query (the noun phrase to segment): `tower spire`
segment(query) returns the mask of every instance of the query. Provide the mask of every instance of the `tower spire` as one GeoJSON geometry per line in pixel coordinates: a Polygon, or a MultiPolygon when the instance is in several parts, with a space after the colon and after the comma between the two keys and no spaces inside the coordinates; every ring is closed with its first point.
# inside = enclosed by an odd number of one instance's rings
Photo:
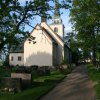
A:
{"type": "Polygon", "coordinates": [[[62,22],[61,18],[60,17],[59,2],[59,0],[55,0],[55,4],[54,15],[52,18],[53,22],[52,24],[61,24],[62,22]]]}
{"type": "Polygon", "coordinates": [[[59,0],[55,0],[55,7],[54,16],[57,17],[57,16],[60,17],[59,4],[59,0]]]}
{"type": "Polygon", "coordinates": [[[54,31],[54,33],[58,34],[60,38],[61,36],[62,40],[64,36],[64,25],[62,23],[62,19],[60,17],[59,2],[59,0],[55,0],[55,5],[54,16],[52,18],[52,22],[50,26],[54,31]]]}

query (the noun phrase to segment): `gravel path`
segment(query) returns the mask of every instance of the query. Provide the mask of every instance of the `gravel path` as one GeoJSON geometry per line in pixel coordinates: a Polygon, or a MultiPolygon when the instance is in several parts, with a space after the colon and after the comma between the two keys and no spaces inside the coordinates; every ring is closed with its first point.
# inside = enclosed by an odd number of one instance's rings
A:
{"type": "Polygon", "coordinates": [[[70,74],[59,84],[51,91],[46,95],[42,98],[39,100],[96,100],[95,91],[93,87],[93,83],[92,82],[89,78],[85,68],[85,66],[81,65],[83,66],[79,66],[75,68],[71,74],[70,74]]]}

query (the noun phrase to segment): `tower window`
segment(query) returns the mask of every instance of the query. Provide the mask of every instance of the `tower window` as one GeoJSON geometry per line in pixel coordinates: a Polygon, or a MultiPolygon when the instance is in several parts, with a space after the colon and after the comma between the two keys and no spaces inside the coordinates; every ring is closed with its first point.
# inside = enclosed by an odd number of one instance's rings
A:
{"type": "Polygon", "coordinates": [[[56,26],[54,29],[55,34],[56,33],[58,32],[58,28],[56,26]]]}
{"type": "Polygon", "coordinates": [[[56,21],[53,22],[56,23],[56,21]]]}
{"type": "Polygon", "coordinates": [[[18,56],[18,61],[21,61],[21,56],[18,56]]]}
{"type": "Polygon", "coordinates": [[[11,56],[11,61],[13,61],[13,56],[11,56]]]}

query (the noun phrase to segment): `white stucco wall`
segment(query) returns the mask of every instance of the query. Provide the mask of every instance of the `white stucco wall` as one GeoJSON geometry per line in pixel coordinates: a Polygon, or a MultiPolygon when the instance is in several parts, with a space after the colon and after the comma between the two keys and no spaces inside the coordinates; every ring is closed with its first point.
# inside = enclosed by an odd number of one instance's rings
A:
{"type": "Polygon", "coordinates": [[[29,43],[28,39],[25,41],[24,46],[24,65],[27,66],[35,65],[42,66],[52,66],[53,64],[52,59],[53,61],[52,57],[53,59],[52,54],[52,42],[45,33],[41,30],[39,30],[41,29],[37,26],[35,30],[33,31],[31,35],[35,37],[35,40],[33,40],[37,42],[35,44],[31,43],[33,42],[29,43]]]}
{"type": "Polygon", "coordinates": [[[60,40],[57,36],[53,31],[51,27],[51,30],[50,28],[44,21],[43,23],[42,21],[41,26],[48,30],[51,34],[58,42],[58,56],[57,54],[58,62],[57,60],[58,64],[58,65],[62,64],[62,62],[64,58],[64,42],[60,40]]]}
{"type": "Polygon", "coordinates": [[[48,30],[48,32],[50,32],[53,37],[58,41],[60,45],[64,47],[64,42],[61,41],[53,31],[51,27],[50,26],[45,23],[47,22],[43,22],[42,21],[41,26],[48,30]],[[50,30],[50,28],[51,28],[51,29],[50,30]]]}
{"type": "Polygon", "coordinates": [[[58,25],[53,24],[49,26],[52,28],[53,32],[55,27],[58,28],[58,32],[57,33],[63,40],[64,36],[64,26],[61,24],[56,24],[58,25]]]}
{"type": "Polygon", "coordinates": [[[24,65],[24,54],[22,53],[10,53],[9,56],[9,64],[15,66],[17,65],[22,66],[24,65]],[[18,57],[20,56],[21,57],[21,61],[18,61],[18,57]],[[11,57],[13,57],[13,61],[11,61],[11,57]]]}
{"type": "Polygon", "coordinates": [[[58,56],[57,58],[58,52],[58,45],[54,43],[53,46],[53,65],[56,66],[58,65],[58,56]]]}

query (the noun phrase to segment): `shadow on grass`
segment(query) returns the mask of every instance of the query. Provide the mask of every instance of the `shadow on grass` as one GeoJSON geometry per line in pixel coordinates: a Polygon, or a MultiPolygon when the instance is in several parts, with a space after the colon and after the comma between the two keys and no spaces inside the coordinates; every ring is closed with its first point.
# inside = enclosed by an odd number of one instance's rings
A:
{"type": "Polygon", "coordinates": [[[33,81],[32,86],[32,87],[24,89],[22,92],[14,94],[0,94],[0,100],[37,100],[47,93],[52,89],[56,86],[54,85],[57,85],[59,81],[60,82],[64,77],[64,75],[60,74],[56,75],[54,75],[46,76],[36,77],[34,80],[36,81],[33,81]]]}
{"type": "Polygon", "coordinates": [[[22,92],[18,93],[11,95],[13,94],[0,94],[0,100],[38,100],[43,96],[46,94],[52,89],[60,82],[62,81],[60,80],[63,80],[66,76],[66,74],[70,73],[72,69],[68,69],[70,70],[67,70],[63,72],[57,71],[53,72],[52,71],[50,75],[46,76],[37,76],[37,74],[35,73],[32,78],[32,82],[33,82],[31,87],[29,88],[25,88],[22,92]]]}

